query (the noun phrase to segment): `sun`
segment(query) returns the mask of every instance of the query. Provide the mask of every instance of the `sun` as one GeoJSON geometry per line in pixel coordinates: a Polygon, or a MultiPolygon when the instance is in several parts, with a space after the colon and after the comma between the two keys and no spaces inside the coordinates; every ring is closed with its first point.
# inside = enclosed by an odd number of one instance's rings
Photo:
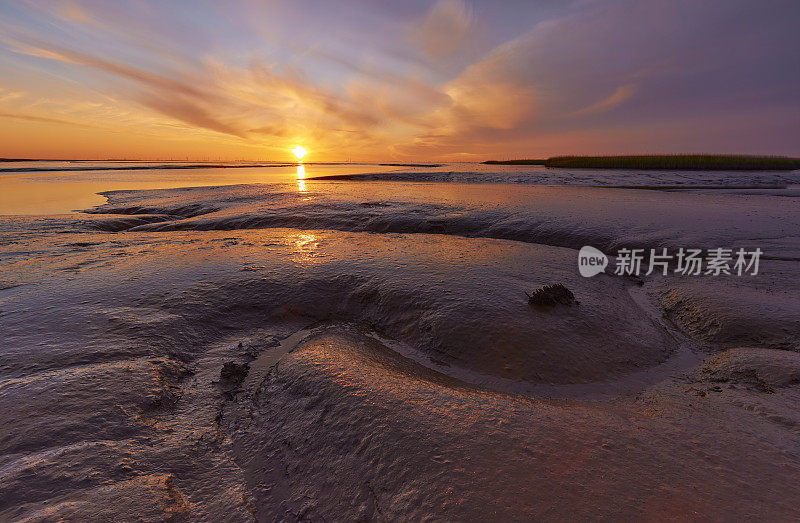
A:
{"type": "Polygon", "coordinates": [[[307,153],[307,150],[301,146],[297,145],[292,151],[298,160],[302,159],[307,153]]]}

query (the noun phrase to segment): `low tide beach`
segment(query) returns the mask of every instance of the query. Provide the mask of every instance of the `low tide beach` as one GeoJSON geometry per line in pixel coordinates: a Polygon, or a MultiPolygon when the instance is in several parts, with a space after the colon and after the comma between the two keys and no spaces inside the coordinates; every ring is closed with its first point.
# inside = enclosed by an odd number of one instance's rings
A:
{"type": "Polygon", "coordinates": [[[433,165],[327,164],[226,165],[130,164],[33,162],[4,165],[0,186],[0,520],[113,519],[137,514],[141,519],[377,520],[686,519],[794,519],[800,502],[800,308],[800,171],[650,171],[445,163],[433,165]],[[615,274],[619,249],[720,249],[762,251],[756,274],[662,274],[615,274]],[[527,293],[553,283],[565,285],[575,300],[549,307],[531,306],[527,293]],[[590,245],[610,256],[606,271],[588,279],[578,272],[578,251],[590,245]]]}

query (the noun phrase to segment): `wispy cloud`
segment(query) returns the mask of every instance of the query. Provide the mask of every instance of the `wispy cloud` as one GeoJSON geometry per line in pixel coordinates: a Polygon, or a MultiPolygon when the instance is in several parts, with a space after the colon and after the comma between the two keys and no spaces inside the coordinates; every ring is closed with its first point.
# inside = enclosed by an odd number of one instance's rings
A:
{"type": "Polygon", "coordinates": [[[19,114],[0,112],[0,119],[4,118],[28,121],[32,122],[55,123],[53,124],[82,127],[88,127],[87,125],[77,122],[54,118],[23,114],[19,114]]]}
{"type": "Polygon", "coordinates": [[[568,116],[578,116],[589,115],[603,112],[613,108],[623,103],[629,99],[635,94],[637,87],[635,84],[627,84],[619,87],[609,96],[591,105],[568,114],[568,116]]]}
{"type": "Polygon", "coordinates": [[[468,4],[462,0],[437,0],[424,17],[411,32],[412,39],[419,44],[428,55],[439,58],[457,49],[467,35],[474,21],[473,11],[468,4]]]}

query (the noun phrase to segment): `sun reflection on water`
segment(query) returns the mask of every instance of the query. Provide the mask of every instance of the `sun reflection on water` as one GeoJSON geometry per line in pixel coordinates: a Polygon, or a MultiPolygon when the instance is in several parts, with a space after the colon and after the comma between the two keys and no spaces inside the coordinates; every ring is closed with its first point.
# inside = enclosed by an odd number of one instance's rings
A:
{"type": "Polygon", "coordinates": [[[301,162],[297,166],[297,170],[298,190],[302,193],[306,192],[305,175],[305,171],[304,166],[301,162]]]}

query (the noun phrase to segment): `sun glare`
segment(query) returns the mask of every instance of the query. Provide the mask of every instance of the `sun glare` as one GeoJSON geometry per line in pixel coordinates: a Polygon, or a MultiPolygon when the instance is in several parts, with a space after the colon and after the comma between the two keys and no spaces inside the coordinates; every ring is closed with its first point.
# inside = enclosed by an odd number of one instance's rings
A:
{"type": "Polygon", "coordinates": [[[301,146],[297,145],[292,151],[298,160],[302,159],[307,153],[307,150],[301,146]]]}

